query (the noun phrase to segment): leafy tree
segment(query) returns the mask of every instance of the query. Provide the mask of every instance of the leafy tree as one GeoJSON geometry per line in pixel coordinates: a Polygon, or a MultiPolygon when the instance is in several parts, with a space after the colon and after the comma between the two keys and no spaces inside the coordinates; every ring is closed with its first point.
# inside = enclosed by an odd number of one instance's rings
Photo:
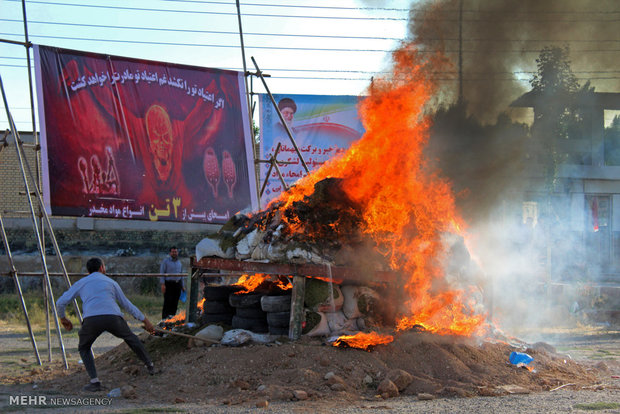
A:
{"type": "Polygon", "coordinates": [[[547,186],[551,189],[556,179],[558,165],[566,162],[575,163],[588,163],[588,155],[565,152],[560,149],[562,140],[581,139],[584,135],[583,129],[585,113],[580,107],[579,103],[584,101],[593,90],[588,81],[582,88],[570,67],[569,48],[565,47],[544,47],[537,60],[537,72],[530,81],[532,92],[536,99],[534,122],[532,126],[532,136],[536,141],[539,159],[544,167],[547,186]]]}
{"type": "Polygon", "coordinates": [[[611,125],[605,129],[604,134],[605,160],[605,165],[620,166],[620,116],[616,115],[613,119],[611,125]]]}

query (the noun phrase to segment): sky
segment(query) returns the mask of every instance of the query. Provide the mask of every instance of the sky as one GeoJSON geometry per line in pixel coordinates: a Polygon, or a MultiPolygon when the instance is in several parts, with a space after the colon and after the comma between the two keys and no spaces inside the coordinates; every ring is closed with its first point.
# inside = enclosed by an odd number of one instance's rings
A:
{"type": "MultiPolygon", "coordinates": [[[[538,53],[545,46],[569,46],[573,69],[580,83],[590,80],[598,92],[620,92],[620,33],[617,29],[620,7],[617,0],[408,0],[240,0],[247,69],[254,72],[253,56],[263,72],[270,75],[266,82],[272,93],[295,94],[364,95],[371,77],[389,70],[389,53],[404,39],[414,37],[426,47],[443,49],[454,64],[450,71],[436,75],[446,86],[443,103],[454,101],[458,87],[458,5],[463,2],[463,52],[464,91],[470,112],[485,122],[491,122],[519,96],[530,89],[529,81],[535,72],[538,53]]],[[[33,43],[121,56],[223,69],[243,70],[236,2],[228,0],[26,0],[29,40],[33,43]]],[[[0,70],[11,112],[20,131],[32,131],[25,47],[0,41],[0,70]]],[[[0,0],[0,40],[24,41],[22,0],[0,0]]],[[[512,111],[511,115],[525,122],[532,122],[532,112],[512,111]]],[[[0,130],[8,127],[4,104],[0,101],[0,130]]],[[[259,78],[251,77],[252,92],[265,93],[259,78]]],[[[618,111],[606,111],[605,122],[608,126],[618,111]]]]}
{"type": "MultiPolygon", "coordinates": [[[[363,94],[371,76],[386,69],[390,51],[406,36],[409,0],[392,0],[377,2],[349,0],[332,1],[328,0],[248,0],[240,2],[247,70],[256,72],[250,57],[255,59],[261,70],[270,75],[267,84],[271,93],[355,95],[363,94]]],[[[41,0],[26,2],[26,16],[29,39],[32,43],[120,56],[223,69],[243,70],[236,2],[232,0],[206,1],[190,0],[41,0]]],[[[0,47],[0,71],[11,113],[19,131],[32,131],[26,52],[24,46],[1,42],[0,47]]],[[[21,0],[0,0],[0,39],[24,42],[24,23],[21,0]]],[[[266,92],[259,78],[254,77],[251,83],[254,93],[266,92]]],[[[6,112],[2,102],[0,125],[1,130],[8,128],[6,112]]]]}

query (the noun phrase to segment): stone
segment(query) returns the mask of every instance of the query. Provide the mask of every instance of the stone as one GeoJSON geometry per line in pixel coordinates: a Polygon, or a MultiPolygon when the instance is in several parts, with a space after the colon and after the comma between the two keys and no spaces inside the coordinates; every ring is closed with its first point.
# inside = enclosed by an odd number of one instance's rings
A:
{"type": "Polygon", "coordinates": [[[386,378],[393,382],[397,387],[399,391],[404,390],[413,380],[412,375],[405,371],[400,369],[396,369],[389,371],[386,378]]]}
{"type": "MultiPolygon", "coordinates": [[[[224,331],[222,327],[218,325],[209,325],[201,330],[195,334],[196,337],[204,339],[208,339],[214,341],[220,341],[224,335],[224,331]]],[[[204,346],[198,344],[201,342],[205,345],[205,342],[201,341],[194,341],[197,346],[204,346]]]]}
{"type": "Polygon", "coordinates": [[[344,384],[342,383],[334,383],[330,385],[330,389],[331,389],[334,391],[344,391],[346,388],[344,384]]]}
{"type": "Polygon", "coordinates": [[[121,396],[124,398],[129,399],[133,399],[137,398],[137,396],[136,391],[134,387],[130,385],[126,385],[126,386],[121,387],[121,396]]]}
{"type": "Polygon", "coordinates": [[[302,372],[303,377],[308,381],[315,381],[319,379],[321,377],[319,373],[310,369],[304,369],[302,372]]]}
{"type": "Polygon", "coordinates": [[[259,400],[261,401],[257,401],[255,405],[258,408],[267,408],[269,404],[270,403],[266,400],[259,400]]]}
{"type": "Polygon", "coordinates": [[[257,390],[259,394],[265,397],[269,400],[274,401],[287,401],[293,399],[293,392],[283,386],[270,384],[266,386],[262,385],[257,390]]]}
{"type": "Polygon", "coordinates": [[[510,394],[529,394],[530,390],[520,386],[512,384],[508,384],[510,385],[505,385],[498,387],[510,394]]]}
{"type": "Polygon", "coordinates": [[[304,400],[308,399],[308,394],[306,391],[300,390],[294,390],[293,393],[294,397],[298,400],[304,400]]]}
{"type": "Polygon", "coordinates": [[[433,400],[436,398],[435,395],[427,393],[418,393],[417,396],[418,400],[424,401],[429,400],[433,400]]]}
{"type": "Polygon", "coordinates": [[[343,378],[337,375],[336,376],[333,372],[329,372],[331,373],[326,374],[325,378],[327,381],[329,385],[338,384],[336,383],[345,384],[345,382],[343,378]]]}
{"type": "Polygon", "coordinates": [[[380,395],[387,395],[388,397],[389,398],[396,397],[400,394],[398,388],[393,382],[386,378],[378,384],[377,391],[380,395]]]}
{"type": "Polygon", "coordinates": [[[502,393],[499,393],[498,391],[491,387],[479,387],[478,390],[478,395],[481,396],[485,396],[490,397],[497,396],[502,393]]]}

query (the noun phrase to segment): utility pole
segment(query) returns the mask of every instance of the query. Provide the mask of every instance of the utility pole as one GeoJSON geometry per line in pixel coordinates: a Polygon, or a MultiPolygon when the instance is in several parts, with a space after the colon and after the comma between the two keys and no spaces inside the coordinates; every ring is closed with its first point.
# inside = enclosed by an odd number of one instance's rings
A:
{"type": "Polygon", "coordinates": [[[463,43],[462,33],[463,19],[463,0],[459,0],[459,55],[458,59],[459,75],[459,89],[458,102],[459,104],[463,103],[463,98],[464,100],[463,93],[463,47],[462,49],[463,43]]]}

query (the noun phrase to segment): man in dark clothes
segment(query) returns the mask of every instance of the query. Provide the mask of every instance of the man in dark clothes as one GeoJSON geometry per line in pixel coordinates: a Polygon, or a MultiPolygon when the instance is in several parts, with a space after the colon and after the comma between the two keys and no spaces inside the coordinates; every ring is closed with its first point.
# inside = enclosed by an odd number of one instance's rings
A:
{"type": "Polygon", "coordinates": [[[105,266],[102,260],[98,258],[90,258],[86,265],[89,275],[81,279],[74,284],[57,300],[56,305],[61,324],[66,330],[71,331],[73,326],[70,320],[65,317],[65,307],[79,295],[83,304],[83,317],[82,326],[79,332],[79,342],[78,349],[87,372],[91,378],[90,383],[83,388],[87,391],[101,391],[101,384],[98,378],[91,347],[95,340],[105,331],[109,332],[115,336],[124,340],[133,351],[145,364],[150,375],[154,375],[154,366],[143,344],[139,339],[129,328],[120,309],[119,304],[135,318],[143,322],[146,330],[153,333],[154,327],[145,315],[127,299],[118,283],[105,275],[105,266]]]}
{"type": "MultiPolygon", "coordinates": [[[[162,319],[168,319],[168,318],[176,315],[179,300],[181,292],[185,290],[184,281],[185,277],[181,276],[175,277],[160,277],[161,290],[164,295],[164,302],[162,312],[162,319]]],[[[160,273],[165,274],[175,273],[177,274],[182,272],[182,266],[180,260],[178,260],[178,249],[173,246],[170,250],[169,256],[164,259],[160,266],[160,273]]]]}

